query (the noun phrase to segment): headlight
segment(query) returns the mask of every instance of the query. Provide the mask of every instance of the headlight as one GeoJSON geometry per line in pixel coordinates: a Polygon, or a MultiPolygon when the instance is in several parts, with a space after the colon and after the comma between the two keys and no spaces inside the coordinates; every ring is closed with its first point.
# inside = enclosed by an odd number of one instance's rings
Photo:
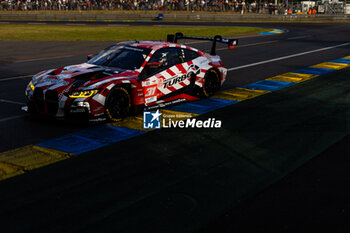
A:
{"type": "Polygon", "coordinates": [[[85,98],[90,97],[94,95],[99,91],[97,90],[88,90],[84,91],[77,91],[70,94],[69,95],[70,98],[85,98]]]}
{"type": "Polygon", "coordinates": [[[30,81],[29,86],[32,91],[34,91],[35,87],[32,82],[33,81],[30,81]]]}

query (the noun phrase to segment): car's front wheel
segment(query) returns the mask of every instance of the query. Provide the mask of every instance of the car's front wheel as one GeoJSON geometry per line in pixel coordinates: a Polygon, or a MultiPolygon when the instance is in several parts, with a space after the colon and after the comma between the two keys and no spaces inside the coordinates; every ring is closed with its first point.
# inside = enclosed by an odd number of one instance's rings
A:
{"type": "Polygon", "coordinates": [[[106,99],[105,106],[105,112],[108,120],[115,121],[119,121],[129,115],[131,105],[131,101],[129,92],[123,87],[116,87],[110,91],[106,99]]]}

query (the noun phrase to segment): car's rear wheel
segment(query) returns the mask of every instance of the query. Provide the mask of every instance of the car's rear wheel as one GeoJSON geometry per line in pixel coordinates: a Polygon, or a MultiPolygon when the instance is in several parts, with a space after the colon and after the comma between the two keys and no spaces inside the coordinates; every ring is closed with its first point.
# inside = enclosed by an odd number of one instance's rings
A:
{"type": "Polygon", "coordinates": [[[217,71],[216,71],[212,69],[212,70],[207,71],[203,80],[202,93],[205,97],[208,97],[213,95],[220,87],[220,77],[217,71]]]}
{"type": "Polygon", "coordinates": [[[117,87],[113,89],[112,89],[108,95],[106,99],[105,108],[106,115],[108,120],[115,121],[119,121],[129,115],[131,105],[131,101],[129,93],[124,87],[117,87]]]}

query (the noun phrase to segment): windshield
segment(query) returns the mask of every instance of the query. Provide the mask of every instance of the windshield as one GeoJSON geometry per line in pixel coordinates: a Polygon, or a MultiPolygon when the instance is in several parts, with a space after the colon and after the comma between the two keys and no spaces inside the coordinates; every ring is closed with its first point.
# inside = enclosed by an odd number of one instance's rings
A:
{"type": "Polygon", "coordinates": [[[143,63],[145,59],[151,51],[150,49],[142,48],[127,46],[113,45],[104,50],[97,55],[88,62],[90,64],[112,67],[124,69],[133,70],[138,69],[143,63]]]}

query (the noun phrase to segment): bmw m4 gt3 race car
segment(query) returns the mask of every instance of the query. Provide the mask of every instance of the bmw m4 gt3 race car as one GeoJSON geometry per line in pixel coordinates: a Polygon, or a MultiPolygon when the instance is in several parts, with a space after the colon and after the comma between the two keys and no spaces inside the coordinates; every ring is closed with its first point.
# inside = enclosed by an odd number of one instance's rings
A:
{"type": "Polygon", "coordinates": [[[150,109],[180,102],[196,100],[201,97],[207,97],[214,94],[226,80],[227,69],[223,65],[220,57],[215,54],[216,42],[226,43],[231,50],[237,45],[237,40],[231,39],[223,39],[220,35],[212,38],[185,36],[180,32],[173,35],[168,35],[167,41],[130,41],[117,43],[105,49],[95,56],[90,56],[88,62],[45,71],[35,75],[29,83],[25,91],[28,101],[27,108],[29,112],[58,118],[85,117],[90,121],[119,120],[129,115],[138,109],[150,109]],[[187,39],[206,40],[213,41],[210,54],[198,50],[184,45],[177,44],[177,39],[187,39]]]}

